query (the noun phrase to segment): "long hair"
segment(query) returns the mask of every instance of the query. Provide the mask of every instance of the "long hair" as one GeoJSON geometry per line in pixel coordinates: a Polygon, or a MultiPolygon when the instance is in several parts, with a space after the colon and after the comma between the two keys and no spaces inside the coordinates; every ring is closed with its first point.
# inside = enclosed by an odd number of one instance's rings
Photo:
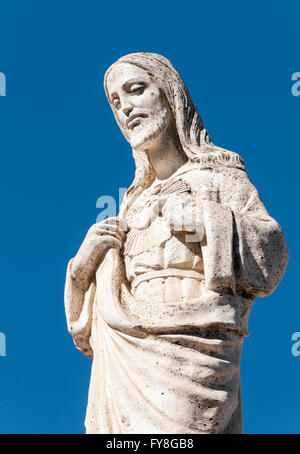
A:
{"type": "MultiPolygon", "coordinates": [[[[221,162],[227,166],[244,167],[243,161],[237,154],[216,146],[212,143],[201,118],[182,79],[172,64],[164,57],[160,55],[152,53],[132,53],[121,58],[111,65],[105,73],[104,82],[104,86],[107,98],[109,99],[107,88],[107,78],[109,73],[117,64],[124,63],[132,64],[141,68],[147,72],[153,80],[155,80],[163,91],[170,106],[172,112],[175,119],[177,131],[182,148],[189,161],[194,162],[198,162],[201,167],[208,167],[221,162]]],[[[156,176],[153,168],[146,153],[142,151],[136,152],[133,148],[133,156],[135,160],[136,170],[135,177],[125,196],[122,204],[130,205],[137,196],[153,182],[156,176]]],[[[121,130],[123,129],[114,110],[113,111],[117,122],[121,130]]],[[[126,132],[123,132],[126,137],[126,132]]]]}

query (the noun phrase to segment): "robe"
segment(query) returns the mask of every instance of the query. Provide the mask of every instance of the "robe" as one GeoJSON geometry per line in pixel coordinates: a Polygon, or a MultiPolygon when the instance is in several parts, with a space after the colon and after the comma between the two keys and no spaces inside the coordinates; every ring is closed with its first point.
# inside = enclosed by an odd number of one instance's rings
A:
{"type": "Polygon", "coordinates": [[[248,317],[255,298],[267,296],[274,291],[282,278],[288,261],[288,251],[284,235],[278,223],[269,215],[238,156],[229,152],[210,163],[194,164],[182,174],[202,201],[205,238],[201,243],[206,290],[202,296],[185,302],[175,301],[162,304],[155,301],[137,301],[130,291],[124,267],[124,257],[115,249],[110,249],[98,269],[89,289],[85,294],[77,287],[71,273],[71,260],[68,266],[65,293],[65,304],[68,327],[77,348],[93,360],[85,425],[88,433],[117,434],[177,434],[242,433],[242,417],[240,371],[240,360],[244,336],[248,336],[248,317]]]}

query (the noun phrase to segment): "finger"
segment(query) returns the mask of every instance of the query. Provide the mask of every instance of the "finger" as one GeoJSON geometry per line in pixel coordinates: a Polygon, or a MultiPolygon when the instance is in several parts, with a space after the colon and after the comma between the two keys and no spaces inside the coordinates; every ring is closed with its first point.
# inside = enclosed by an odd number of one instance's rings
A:
{"type": "Polygon", "coordinates": [[[92,234],[98,237],[104,236],[102,237],[112,237],[116,238],[121,241],[122,241],[123,238],[119,231],[112,231],[107,229],[103,229],[97,228],[92,234]]]}
{"type": "Polygon", "coordinates": [[[120,239],[124,238],[125,233],[116,226],[110,225],[100,225],[102,226],[98,226],[94,229],[93,234],[103,234],[105,233],[114,235],[117,234],[120,238],[120,239]]]}
{"type": "Polygon", "coordinates": [[[118,226],[116,225],[105,224],[99,223],[99,225],[97,224],[95,224],[93,231],[95,232],[99,230],[111,231],[113,232],[118,231],[118,226]]]}
{"type": "Polygon", "coordinates": [[[127,230],[127,224],[125,220],[124,222],[124,219],[117,217],[110,217],[112,218],[108,218],[95,225],[101,225],[101,227],[110,228],[111,226],[114,227],[124,234],[127,230]]]}
{"type": "Polygon", "coordinates": [[[119,223],[119,218],[117,217],[109,217],[111,218],[107,218],[100,222],[103,224],[107,224],[118,225],[119,223]]]}
{"type": "Polygon", "coordinates": [[[123,243],[119,238],[111,236],[112,235],[103,235],[103,236],[100,240],[100,236],[94,236],[94,237],[90,239],[90,244],[89,242],[92,257],[97,257],[102,254],[103,250],[104,250],[110,247],[114,247],[121,248],[123,244],[123,243]]]}
{"type": "Polygon", "coordinates": [[[118,225],[110,224],[105,224],[101,222],[96,224],[95,224],[91,227],[90,232],[92,234],[96,232],[100,229],[101,230],[105,230],[111,232],[117,232],[117,231],[121,233],[120,229],[119,229],[118,225]]]}

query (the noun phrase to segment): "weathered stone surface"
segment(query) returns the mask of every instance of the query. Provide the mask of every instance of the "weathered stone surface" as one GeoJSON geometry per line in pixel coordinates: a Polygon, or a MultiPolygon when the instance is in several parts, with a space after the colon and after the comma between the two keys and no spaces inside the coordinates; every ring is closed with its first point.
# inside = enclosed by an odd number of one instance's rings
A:
{"type": "Polygon", "coordinates": [[[78,349],[93,359],[86,423],[87,433],[186,433],[242,433],[240,378],[240,358],[244,336],[248,336],[247,323],[250,310],[256,296],[268,296],[275,290],[283,275],[288,261],[288,251],[283,233],[277,222],[271,218],[247,174],[243,160],[237,154],[213,145],[183,82],[171,63],[163,57],[155,54],[138,53],[125,56],[111,66],[105,76],[105,90],[117,122],[132,147],[136,165],[136,176],[125,197],[118,217],[108,219],[92,226],[78,252],[68,265],[65,295],[65,303],[68,328],[78,349]]]}

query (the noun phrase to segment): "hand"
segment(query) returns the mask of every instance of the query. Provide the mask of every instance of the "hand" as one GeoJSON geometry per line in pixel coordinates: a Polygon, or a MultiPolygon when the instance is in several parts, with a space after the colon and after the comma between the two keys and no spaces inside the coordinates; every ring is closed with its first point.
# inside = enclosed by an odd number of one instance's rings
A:
{"type": "Polygon", "coordinates": [[[111,248],[121,249],[125,233],[119,228],[119,219],[116,217],[111,217],[93,225],[89,230],[80,248],[71,263],[71,277],[76,280],[76,284],[84,291],[88,289],[90,284],[99,265],[103,259],[107,251],[111,248]]]}

